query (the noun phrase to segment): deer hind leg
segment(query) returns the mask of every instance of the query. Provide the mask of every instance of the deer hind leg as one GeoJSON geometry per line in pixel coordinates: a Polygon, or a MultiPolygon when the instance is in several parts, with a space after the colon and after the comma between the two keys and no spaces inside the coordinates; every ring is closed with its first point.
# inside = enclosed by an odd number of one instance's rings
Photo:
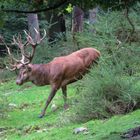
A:
{"type": "Polygon", "coordinates": [[[68,109],[67,98],[67,87],[65,86],[62,87],[62,91],[64,102],[64,109],[68,109]]]}
{"type": "Polygon", "coordinates": [[[42,118],[45,114],[47,108],[51,101],[55,95],[58,89],[59,88],[57,88],[53,86],[52,87],[51,91],[47,100],[44,108],[39,116],[39,118],[42,118]]]}

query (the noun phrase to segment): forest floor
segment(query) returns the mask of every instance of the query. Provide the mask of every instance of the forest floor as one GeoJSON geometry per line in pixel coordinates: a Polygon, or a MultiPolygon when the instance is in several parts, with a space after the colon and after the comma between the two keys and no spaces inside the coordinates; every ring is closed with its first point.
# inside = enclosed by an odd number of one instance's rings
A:
{"type": "MultiPolygon", "coordinates": [[[[101,120],[92,120],[88,122],[84,123],[78,123],[60,124],[62,117],[60,117],[65,110],[63,108],[63,98],[60,90],[52,101],[59,107],[56,111],[51,111],[51,105],[48,107],[45,118],[39,119],[38,116],[44,105],[45,101],[47,98],[49,93],[50,87],[37,87],[29,83],[24,84],[26,85],[20,86],[16,86],[13,80],[9,82],[1,83],[0,86],[0,94],[4,94],[7,99],[9,109],[5,113],[5,117],[0,119],[0,140],[39,140],[96,140],[120,140],[122,139],[121,135],[125,132],[132,128],[134,128],[140,125],[140,110],[137,110],[131,113],[124,115],[118,115],[113,117],[109,119],[101,120]],[[79,128],[80,127],[87,127],[87,132],[81,132],[77,134],[73,133],[75,128],[79,128]]],[[[73,100],[76,90],[74,85],[70,85],[68,89],[68,100],[73,100]]]]}

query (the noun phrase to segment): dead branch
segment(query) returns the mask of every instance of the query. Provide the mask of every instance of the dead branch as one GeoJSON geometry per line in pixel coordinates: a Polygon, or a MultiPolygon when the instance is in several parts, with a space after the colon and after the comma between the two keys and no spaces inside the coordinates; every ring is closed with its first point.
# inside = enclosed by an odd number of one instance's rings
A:
{"type": "Polygon", "coordinates": [[[126,40],[127,42],[130,37],[131,36],[133,35],[135,31],[135,27],[131,20],[130,21],[129,13],[129,9],[127,0],[124,1],[125,7],[125,16],[130,25],[131,25],[132,29],[130,34],[127,38],[126,40]]]}
{"type": "Polygon", "coordinates": [[[47,7],[43,9],[36,10],[30,11],[19,10],[7,9],[2,9],[1,11],[9,13],[9,12],[20,13],[36,13],[43,12],[51,10],[56,9],[65,4],[69,2],[69,0],[62,0],[62,1],[53,5],[54,6],[47,7]]]}

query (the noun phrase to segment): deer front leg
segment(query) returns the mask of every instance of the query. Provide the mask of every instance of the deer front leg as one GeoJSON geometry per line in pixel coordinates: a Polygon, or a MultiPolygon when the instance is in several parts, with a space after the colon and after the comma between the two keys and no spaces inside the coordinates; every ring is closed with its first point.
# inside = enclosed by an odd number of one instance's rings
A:
{"type": "Polygon", "coordinates": [[[65,86],[62,87],[62,91],[64,102],[64,109],[68,109],[67,98],[67,87],[65,86]]]}
{"type": "Polygon", "coordinates": [[[45,106],[43,110],[39,116],[39,118],[42,118],[45,114],[47,108],[51,101],[55,95],[58,89],[53,87],[52,86],[51,93],[50,92],[49,96],[46,102],[45,106]]]}

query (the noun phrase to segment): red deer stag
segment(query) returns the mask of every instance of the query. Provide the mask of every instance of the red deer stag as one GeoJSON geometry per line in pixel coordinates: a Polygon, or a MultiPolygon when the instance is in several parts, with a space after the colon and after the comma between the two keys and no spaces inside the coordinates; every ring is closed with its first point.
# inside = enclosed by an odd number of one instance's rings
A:
{"type": "Polygon", "coordinates": [[[47,100],[45,106],[43,110],[39,116],[41,119],[45,114],[45,112],[49,104],[55,95],[58,89],[62,88],[62,92],[64,100],[64,108],[67,108],[67,85],[76,81],[82,78],[82,76],[86,73],[93,63],[96,63],[96,61],[100,56],[100,52],[97,50],[93,48],[84,48],[75,52],[72,53],[66,56],[57,57],[55,58],[50,62],[46,64],[31,64],[31,60],[32,60],[34,55],[36,46],[45,38],[46,34],[46,31],[43,37],[37,42],[34,41],[30,35],[26,32],[25,32],[27,36],[27,40],[25,44],[22,43],[20,35],[16,40],[13,36],[14,43],[20,48],[22,56],[22,59],[20,60],[15,59],[11,53],[9,48],[6,46],[8,50],[8,52],[13,61],[17,63],[12,64],[12,70],[19,69],[19,73],[16,82],[17,85],[21,85],[24,83],[29,81],[38,86],[52,85],[51,86],[51,91],[47,100]],[[32,47],[32,53],[28,54],[27,51],[25,53],[25,48],[29,45],[33,46],[32,47]]]}

